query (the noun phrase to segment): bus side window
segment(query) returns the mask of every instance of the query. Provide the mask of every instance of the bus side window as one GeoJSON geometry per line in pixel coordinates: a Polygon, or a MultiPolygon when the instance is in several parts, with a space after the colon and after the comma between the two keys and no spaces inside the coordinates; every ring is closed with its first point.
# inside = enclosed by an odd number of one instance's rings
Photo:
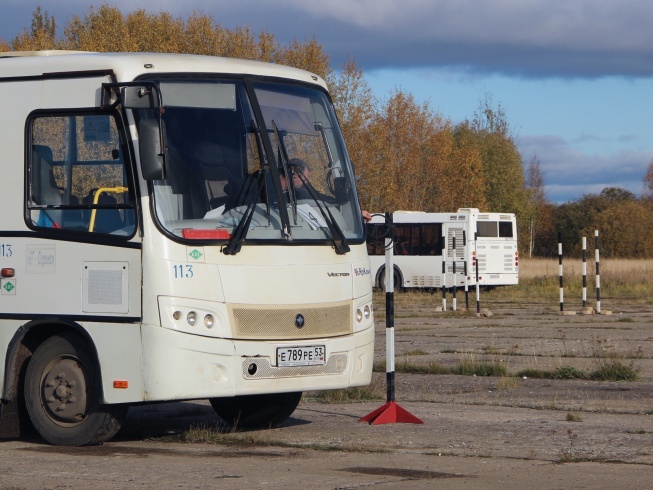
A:
{"type": "Polygon", "coordinates": [[[32,146],[28,162],[28,173],[30,181],[27,208],[31,225],[37,228],[48,228],[93,233],[108,233],[130,237],[135,229],[135,215],[129,192],[129,184],[121,150],[123,146],[115,120],[110,114],[86,112],[38,114],[28,121],[32,146]]]}

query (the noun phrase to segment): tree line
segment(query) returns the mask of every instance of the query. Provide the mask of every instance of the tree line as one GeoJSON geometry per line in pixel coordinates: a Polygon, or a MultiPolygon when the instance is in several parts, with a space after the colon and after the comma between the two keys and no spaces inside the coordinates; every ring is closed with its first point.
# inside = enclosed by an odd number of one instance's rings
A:
{"type": "Polygon", "coordinates": [[[258,60],[298,67],[320,75],[327,81],[356,173],[361,205],[370,211],[419,210],[431,212],[454,211],[460,207],[475,207],[483,211],[516,213],[518,222],[519,245],[522,255],[551,256],[557,254],[557,238],[559,232],[570,254],[580,254],[580,236],[594,236],[594,229],[600,229],[602,256],[653,258],[653,160],[644,178],[645,194],[639,198],[624,189],[607,188],[597,195],[586,195],[576,201],[558,205],[549,202],[544,189],[544,179],[537,156],[525,163],[519,152],[504,109],[487,94],[471,118],[457,124],[431,109],[428,103],[418,103],[410,93],[396,89],[380,100],[373,94],[360,67],[351,58],[337,68],[332,67],[328,55],[315,38],[281,45],[270,32],[253,33],[249,27],[225,28],[211,16],[195,11],[187,19],[175,18],[168,12],[150,13],[140,9],[124,15],[117,7],[104,4],[98,7],[90,7],[82,16],[74,15],[57,36],[57,20],[39,7],[33,12],[31,24],[12,40],[0,39],[0,51],[24,51],[57,49],[104,52],[162,52],[210,55],[258,60]]]}

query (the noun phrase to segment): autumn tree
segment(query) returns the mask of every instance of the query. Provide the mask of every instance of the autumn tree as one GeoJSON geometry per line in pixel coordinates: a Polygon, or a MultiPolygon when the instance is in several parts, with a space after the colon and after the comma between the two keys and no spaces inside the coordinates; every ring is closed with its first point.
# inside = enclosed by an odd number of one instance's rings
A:
{"type": "Polygon", "coordinates": [[[519,237],[525,238],[524,243],[527,243],[527,248],[522,248],[522,250],[528,250],[528,257],[543,253],[547,250],[542,248],[548,241],[546,237],[550,237],[553,232],[552,223],[551,207],[545,192],[544,185],[544,176],[541,170],[540,162],[536,155],[529,162],[526,167],[525,182],[525,207],[520,216],[520,223],[518,223],[520,230],[519,237]]]}
{"type": "Polygon", "coordinates": [[[26,29],[11,42],[11,50],[18,51],[48,50],[60,48],[56,39],[56,20],[46,12],[42,11],[39,5],[33,13],[30,29],[26,29]]]}

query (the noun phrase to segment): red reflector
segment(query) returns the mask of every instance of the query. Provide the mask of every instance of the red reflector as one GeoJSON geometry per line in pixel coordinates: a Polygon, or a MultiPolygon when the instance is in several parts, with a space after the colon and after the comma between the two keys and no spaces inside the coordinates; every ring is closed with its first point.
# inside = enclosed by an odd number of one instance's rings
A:
{"type": "Polygon", "coordinates": [[[182,234],[183,238],[192,239],[229,239],[230,237],[229,231],[226,229],[183,229],[182,234]]]}
{"type": "Polygon", "coordinates": [[[127,389],[128,387],[128,381],[124,380],[114,380],[113,385],[114,389],[127,389]]]}
{"type": "Polygon", "coordinates": [[[13,268],[2,268],[0,272],[0,276],[5,278],[14,277],[15,271],[13,268]]]}

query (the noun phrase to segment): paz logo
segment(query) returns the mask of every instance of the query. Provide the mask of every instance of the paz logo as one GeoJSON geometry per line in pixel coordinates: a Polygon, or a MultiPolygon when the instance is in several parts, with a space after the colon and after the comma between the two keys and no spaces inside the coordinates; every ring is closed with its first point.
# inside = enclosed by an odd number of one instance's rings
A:
{"type": "Polygon", "coordinates": [[[189,254],[190,257],[196,260],[198,260],[202,255],[202,254],[199,250],[195,249],[193,249],[189,254]]]}
{"type": "Polygon", "coordinates": [[[7,293],[11,293],[11,292],[15,287],[13,283],[8,281],[4,283],[2,287],[4,288],[7,293]]]}

